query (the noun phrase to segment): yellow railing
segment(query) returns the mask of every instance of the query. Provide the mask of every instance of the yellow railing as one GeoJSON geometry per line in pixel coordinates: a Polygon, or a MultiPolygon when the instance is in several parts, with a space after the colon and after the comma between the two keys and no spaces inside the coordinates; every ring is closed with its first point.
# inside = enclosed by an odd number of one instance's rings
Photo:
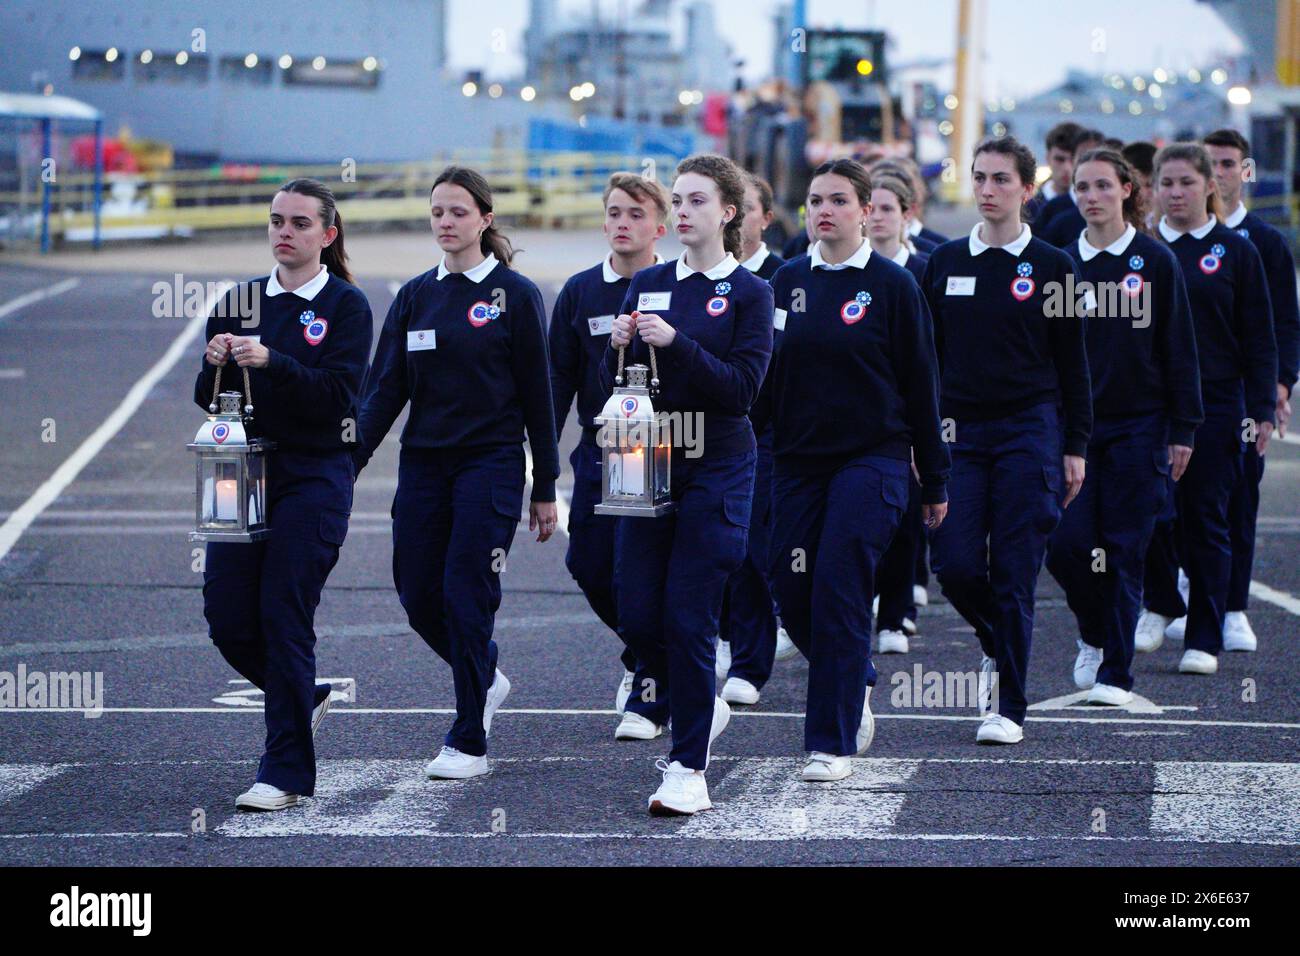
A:
{"type": "MultiPolygon", "coordinates": [[[[291,178],[310,177],[323,181],[335,192],[346,223],[423,221],[427,216],[429,191],[436,176],[449,163],[470,166],[484,175],[492,187],[496,215],[537,225],[576,226],[598,222],[602,216],[601,191],[610,172],[621,169],[641,171],[645,156],[583,152],[530,152],[522,150],[457,151],[422,162],[294,166],[226,164],[218,167],[148,173],[109,173],[104,176],[103,196],[107,202],[115,181],[127,181],[134,185],[134,198],[147,203],[144,212],[116,216],[105,210],[100,221],[105,230],[117,227],[159,227],[172,231],[244,228],[265,223],[270,195],[279,184],[291,178]]],[[[57,236],[70,229],[89,229],[92,225],[93,174],[61,175],[51,196],[50,233],[57,236]]],[[[40,208],[40,186],[20,192],[0,192],[0,207],[40,208]]],[[[672,157],[655,157],[661,169],[672,169],[672,157]]]]}

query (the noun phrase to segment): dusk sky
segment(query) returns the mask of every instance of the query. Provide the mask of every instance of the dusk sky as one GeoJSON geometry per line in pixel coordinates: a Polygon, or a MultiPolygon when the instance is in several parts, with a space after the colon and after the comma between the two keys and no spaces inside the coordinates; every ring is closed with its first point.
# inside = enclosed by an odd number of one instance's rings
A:
{"type": "MultiPolygon", "coordinates": [[[[1024,96],[1054,84],[1071,67],[1098,72],[1148,73],[1159,65],[1175,71],[1208,64],[1241,51],[1241,45],[1210,8],[1193,0],[1092,0],[1087,3],[1021,0],[987,0],[985,93],[989,96],[1024,96]],[[1095,38],[1104,41],[1105,53],[1092,52],[1095,38]]],[[[955,45],[956,0],[911,0],[907,2],[808,0],[810,27],[885,28],[895,40],[893,55],[899,62],[952,57],[955,45]]],[[[522,68],[522,33],[528,10],[527,0],[450,0],[448,55],[453,69],[483,68],[492,77],[516,76],[522,68]],[[493,52],[493,31],[499,33],[501,53],[493,52]]],[[[746,58],[746,78],[757,81],[771,73],[772,19],[777,0],[714,0],[719,30],[729,37],[738,56],[746,58]]],[[[640,0],[601,0],[601,10],[613,17],[622,2],[628,10],[635,10],[640,0]]],[[[560,0],[563,12],[582,13],[592,10],[591,0],[560,0]]]]}

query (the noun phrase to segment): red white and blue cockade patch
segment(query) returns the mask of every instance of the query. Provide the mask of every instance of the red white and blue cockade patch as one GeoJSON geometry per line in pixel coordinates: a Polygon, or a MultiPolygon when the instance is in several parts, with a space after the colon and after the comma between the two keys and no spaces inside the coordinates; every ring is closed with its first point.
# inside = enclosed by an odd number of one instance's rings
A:
{"type": "Polygon", "coordinates": [[[854,324],[859,321],[865,316],[871,300],[869,294],[859,293],[857,297],[843,304],[841,311],[841,317],[845,324],[854,324]]]}
{"type": "Polygon", "coordinates": [[[1033,275],[1033,267],[1032,263],[1026,262],[1020,262],[1017,267],[1017,275],[1020,277],[1027,278],[1033,275]]]}
{"type": "Polygon", "coordinates": [[[305,340],[312,346],[317,346],[323,341],[327,334],[328,330],[328,323],[326,319],[322,318],[313,318],[304,328],[303,332],[305,340]]]}
{"type": "Polygon", "coordinates": [[[1030,278],[1026,276],[1019,276],[1013,280],[1010,288],[1013,296],[1019,301],[1024,301],[1033,295],[1036,287],[1034,281],[1030,278]]]}
{"type": "Polygon", "coordinates": [[[722,281],[715,286],[715,294],[718,296],[724,296],[729,294],[732,289],[730,282],[722,281]]]}
{"type": "Polygon", "coordinates": [[[639,400],[635,397],[630,396],[623,399],[621,403],[621,409],[625,415],[625,417],[629,417],[635,413],[639,407],[639,400]]]}
{"type": "Polygon", "coordinates": [[[729,304],[729,300],[722,296],[718,295],[708,300],[705,307],[707,313],[712,317],[717,317],[723,314],[727,311],[729,304]]]}
{"type": "Polygon", "coordinates": [[[1210,250],[1210,254],[1215,257],[1221,259],[1226,253],[1225,247],[1219,243],[1215,243],[1210,250]]]}
{"type": "Polygon", "coordinates": [[[230,426],[226,423],[222,422],[217,424],[213,427],[212,434],[213,439],[216,443],[221,444],[230,436],[230,426]]]}
{"type": "Polygon", "coordinates": [[[1143,269],[1144,264],[1144,260],[1142,256],[1138,255],[1133,255],[1129,261],[1129,265],[1130,269],[1135,271],[1143,269]]]}
{"type": "Polygon", "coordinates": [[[1133,297],[1137,297],[1141,292],[1143,284],[1143,278],[1138,272],[1130,272],[1123,277],[1121,281],[1121,286],[1126,295],[1133,297]]]}
{"type": "Polygon", "coordinates": [[[481,327],[500,316],[500,308],[483,301],[477,301],[468,309],[467,316],[471,324],[475,327],[481,327]]]}
{"type": "Polygon", "coordinates": [[[1203,273],[1208,275],[1216,273],[1219,269],[1221,265],[1221,259],[1213,254],[1207,254],[1199,259],[1199,266],[1203,273]]]}

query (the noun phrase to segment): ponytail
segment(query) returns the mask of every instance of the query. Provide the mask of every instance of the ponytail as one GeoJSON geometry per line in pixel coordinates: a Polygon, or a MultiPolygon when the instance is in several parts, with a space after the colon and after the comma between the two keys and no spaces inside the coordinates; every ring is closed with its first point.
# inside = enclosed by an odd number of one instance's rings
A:
{"type": "Polygon", "coordinates": [[[331,244],[323,248],[321,254],[321,261],[330,273],[343,281],[353,284],[353,278],[347,265],[347,256],[344,245],[343,221],[337,209],[335,196],[325,184],[317,180],[308,178],[301,178],[288,181],[279,188],[278,192],[294,193],[308,196],[317,199],[319,203],[319,213],[323,229],[327,230],[332,226],[337,229],[336,238],[331,244]]]}

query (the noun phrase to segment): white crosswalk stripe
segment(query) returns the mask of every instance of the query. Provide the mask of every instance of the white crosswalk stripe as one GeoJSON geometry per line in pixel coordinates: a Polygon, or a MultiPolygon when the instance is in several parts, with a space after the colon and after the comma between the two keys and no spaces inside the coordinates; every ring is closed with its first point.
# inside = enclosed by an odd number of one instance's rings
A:
{"type": "Polygon", "coordinates": [[[1225,842],[1271,842],[1300,843],[1300,763],[1194,763],[1166,762],[1155,764],[1155,782],[1150,825],[1152,833],[1174,833],[1193,839],[1206,839],[1225,842]]]}
{"type": "Polygon", "coordinates": [[[0,764],[0,807],[62,773],[69,765],[61,764],[0,764]]]}

